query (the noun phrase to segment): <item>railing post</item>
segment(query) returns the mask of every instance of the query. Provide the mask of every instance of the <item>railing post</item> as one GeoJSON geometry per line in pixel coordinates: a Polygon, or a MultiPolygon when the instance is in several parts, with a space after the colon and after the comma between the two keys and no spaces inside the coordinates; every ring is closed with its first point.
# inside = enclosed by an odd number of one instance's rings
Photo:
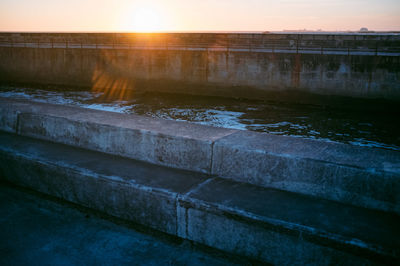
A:
{"type": "Polygon", "coordinates": [[[248,38],[249,42],[248,49],[250,53],[251,51],[251,37],[250,40],[248,38]]]}
{"type": "Polygon", "coordinates": [[[227,52],[229,53],[230,46],[230,42],[229,33],[225,36],[227,36],[227,52]]]}

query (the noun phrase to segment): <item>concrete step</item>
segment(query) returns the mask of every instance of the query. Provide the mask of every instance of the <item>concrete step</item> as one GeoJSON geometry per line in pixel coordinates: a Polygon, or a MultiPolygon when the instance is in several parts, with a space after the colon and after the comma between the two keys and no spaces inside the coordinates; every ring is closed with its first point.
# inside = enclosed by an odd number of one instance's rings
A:
{"type": "Polygon", "coordinates": [[[237,182],[200,173],[164,167],[106,154],[6,133],[0,133],[0,175],[4,180],[54,196],[173,235],[225,251],[276,264],[316,264],[320,265],[343,264],[366,264],[385,263],[392,264],[400,262],[400,217],[396,214],[356,207],[305,195],[237,182]]]}
{"type": "Polygon", "coordinates": [[[17,134],[121,156],[164,166],[187,170],[260,186],[305,194],[352,205],[400,214],[400,152],[312,140],[206,126],[134,115],[121,114],[68,106],[47,104],[28,101],[0,98],[0,130],[12,132],[17,134]]]}
{"type": "Polygon", "coordinates": [[[172,237],[129,223],[102,214],[86,208],[72,204],[29,190],[7,184],[0,183],[0,250],[0,265],[24,266],[29,265],[199,265],[242,265],[247,263],[247,259],[221,252],[172,237]]]}

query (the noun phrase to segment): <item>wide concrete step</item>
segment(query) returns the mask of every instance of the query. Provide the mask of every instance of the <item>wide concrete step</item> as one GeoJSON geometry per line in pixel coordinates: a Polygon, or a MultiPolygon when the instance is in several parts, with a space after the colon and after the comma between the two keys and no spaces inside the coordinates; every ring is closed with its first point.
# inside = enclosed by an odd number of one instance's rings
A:
{"type": "Polygon", "coordinates": [[[0,177],[8,181],[23,186],[150,227],[154,229],[210,246],[225,251],[276,264],[350,264],[398,263],[400,255],[400,217],[394,214],[352,206],[304,195],[228,180],[194,172],[164,167],[106,154],[6,133],[0,133],[0,177]]]}
{"type": "Polygon", "coordinates": [[[115,113],[68,106],[47,104],[13,99],[0,98],[0,129],[20,135],[32,137],[116,155],[164,166],[183,169],[268,188],[274,188],[318,197],[343,203],[400,214],[400,152],[305,139],[199,125],[183,122],[157,119],[141,116],[115,113]]]}
{"type": "Polygon", "coordinates": [[[0,183],[0,250],[0,265],[9,266],[44,265],[69,265],[73,266],[96,265],[114,265],[118,266],[145,265],[153,266],[160,265],[184,265],[209,266],[242,265],[248,263],[246,258],[235,256],[199,245],[192,245],[189,241],[185,241],[148,229],[136,224],[128,223],[89,209],[44,195],[30,190],[4,183],[0,183]]]}

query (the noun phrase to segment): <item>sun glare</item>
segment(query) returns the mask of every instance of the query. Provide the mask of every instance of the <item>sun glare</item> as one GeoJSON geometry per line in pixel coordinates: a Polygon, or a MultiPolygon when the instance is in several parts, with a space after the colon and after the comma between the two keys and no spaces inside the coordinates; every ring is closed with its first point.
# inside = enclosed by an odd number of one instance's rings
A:
{"type": "Polygon", "coordinates": [[[160,16],[156,10],[150,7],[139,7],[141,8],[134,9],[132,15],[131,21],[130,30],[138,32],[149,32],[160,31],[162,28],[160,16]]]}
{"type": "Polygon", "coordinates": [[[162,32],[170,30],[174,28],[175,21],[172,15],[174,12],[164,1],[156,0],[137,0],[126,6],[120,6],[119,15],[117,19],[117,23],[119,30],[129,32],[139,32],[143,33],[150,32],[162,32]]]}

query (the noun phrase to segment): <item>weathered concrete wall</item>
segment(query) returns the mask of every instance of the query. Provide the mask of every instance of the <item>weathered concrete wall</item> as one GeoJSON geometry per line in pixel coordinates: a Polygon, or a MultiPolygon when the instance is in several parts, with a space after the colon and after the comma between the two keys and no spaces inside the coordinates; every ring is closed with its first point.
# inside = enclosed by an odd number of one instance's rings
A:
{"type": "Polygon", "coordinates": [[[83,86],[127,97],[135,92],[156,91],[252,98],[269,98],[271,93],[291,91],[304,92],[326,95],[350,96],[366,98],[377,98],[400,99],[400,35],[383,35],[253,34],[155,34],[151,35],[129,34],[13,34],[1,33],[0,38],[0,81],[83,86]]]}
{"type": "Polygon", "coordinates": [[[400,218],[395,214],[351,206],[304,195],[260,187],[201,174],[153,165],[129,159],[55,143],[0,132],[0,179],[50,195],[154,229],[233,253],[278,265],[368,265],[376,263],[380,264],[397,265],[400,252],[400,233],[398,229],[400,218]]]}
{"type": "Polygon", "coordinates": [[[0,98],[0,129],[22,135],[122,156],[164,166],[189,170],[264,187],[270,187],[319,197],[364,207],[400,213],[400,152],[384,150],[295,138],[190,124],[190,123],[171,121],[57,105],[37,103],[0,98]]]}

